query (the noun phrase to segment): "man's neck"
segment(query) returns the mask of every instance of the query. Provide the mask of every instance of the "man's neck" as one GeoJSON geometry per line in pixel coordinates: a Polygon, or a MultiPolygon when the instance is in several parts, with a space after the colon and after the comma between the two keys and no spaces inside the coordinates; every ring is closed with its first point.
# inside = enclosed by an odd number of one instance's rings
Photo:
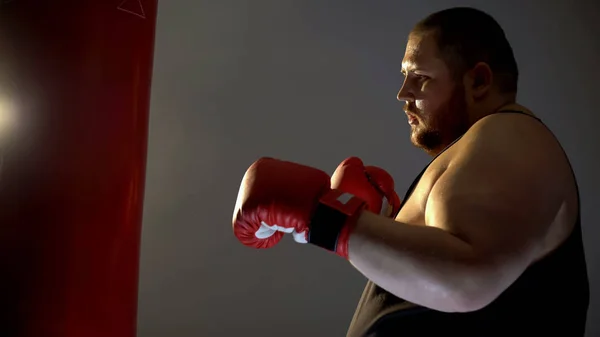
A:
{"type": "Polygon", "coordinates": [[[497,112],[505,106],[516,103],[516,99],[515,95],[510,95],[508,96],[498,96],[498,99],[491,100],[486,104],[482,105],[478,110],[471,115],[471,119],[470,124],[472,125],[481,119],[497,112]]]}
{"type": "MultiPolygon", "coordinates": [[[[485,117],[493,114],[497,112],[504,107],[512,104],[516,104],[516,100],[514,95],[510,96],[499,96],[498,99],[489,102],[488,104],[482,105],[480,109],[476,112],[471,114],[470,126],[471,126],[481,119],[485,117]]],[[[426,153],[432,157],[436,156],[441,152],[446,149],[449,143],[434,150],[425,151],[426,153]]]]}
{"type": "MultiPolygon", "coordinates": [[[[498,95],[493,99],[489,99],[484,104],[480,104],[479,108],[475,111],[470,114],[469,128],[478,121],[483,118],[497,112],[504,107],[512,104],[516,104],[516,95],[498,95]]],[[[446,149],[449,144],[446,144],[435,149],[425,150],[425,151],[429,156],[434,157],[446,149]]]]}

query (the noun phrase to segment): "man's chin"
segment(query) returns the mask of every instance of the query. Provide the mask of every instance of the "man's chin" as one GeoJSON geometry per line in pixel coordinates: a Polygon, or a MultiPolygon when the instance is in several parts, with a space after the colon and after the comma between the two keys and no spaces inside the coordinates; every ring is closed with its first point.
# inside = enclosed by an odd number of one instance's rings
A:
{"type": "Polygon", "coordinates": [[[422,147],[423,132],[420,132],[420,130],[418,130],[416,126],[413,126],[411,131],[410,138],[411,142],[414,146],[421,147],[422,147]]]}
{"type": "Polygon", "coordinates": [[[417,130],[412,130],[410,139],[412,144],[416,147],[424,151],[430,155],[435,155],[439,152],[441,145],[438,138],[436,134],[432,133],[420,132],[417,130]]]}
{"type": "Polygon", "coordinates": [[[419,141],[419,137],[412,135],[410,139],[411,142],[413,146],[417,147],[417,148],[425,150],[424,145],[419,141]]]}

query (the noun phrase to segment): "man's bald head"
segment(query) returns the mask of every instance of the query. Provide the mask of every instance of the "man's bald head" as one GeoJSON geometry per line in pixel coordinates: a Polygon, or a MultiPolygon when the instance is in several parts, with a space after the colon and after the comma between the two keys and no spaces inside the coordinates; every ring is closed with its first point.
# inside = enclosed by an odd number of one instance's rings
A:
{"type": "Polygon", "coordinates": [[[494,81],[500,92],[515,94],[517,90],[518,74],[518,67],[511,47],[502,28],[495,19],[485,12],[473,8],[463,7],[456,7],[434,13],[417,23],[410,35],[419,35],[432,33],[435,37],[440,56],[454,73],[455,78],[460,79],[470,69],[480,62],[488,64],[494,75],[494,81]]]}

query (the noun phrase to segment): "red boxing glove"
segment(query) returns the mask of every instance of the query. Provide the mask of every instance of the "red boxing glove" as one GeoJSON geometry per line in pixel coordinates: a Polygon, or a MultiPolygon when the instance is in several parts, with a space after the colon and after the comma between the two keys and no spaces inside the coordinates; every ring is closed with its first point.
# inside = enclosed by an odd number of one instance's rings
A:
{"type": "Polygon", "coordinates": [[[389,217],[394,217],[400,209],[401,202],[397,194],[394,189],[394,181],[390,174],[378,167],[372,166],[364,166],[362,160],[356,157],[350,157],[345,160],[338,166],[331,179],[331,187],[356,196],[365,201],[369,211],[389,217]]]}
{"type": "Polygon", "coordinates": [[[330,188],[330,176],[323,171],[294,163],[268,158],[261,158],[250,166],[242,180],[233,215],[233,231],[238,240],[245,245],[257,248],[270,248],[280,241],[284,233],[291,233],[298,243],[311,243],[334,252],[347,259],[347,239],[343,245],[338,244],[342,230],[352,225],[365,206],[365,202],[358,198],[330,188]]]}

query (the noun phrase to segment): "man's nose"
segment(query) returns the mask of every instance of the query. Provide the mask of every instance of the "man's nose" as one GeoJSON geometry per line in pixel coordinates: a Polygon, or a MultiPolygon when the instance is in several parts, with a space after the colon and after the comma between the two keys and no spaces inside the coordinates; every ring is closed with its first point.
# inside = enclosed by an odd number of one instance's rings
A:
{"type": "Polygon", "coordinates": [[[414,100],[414,96],[409,89],[407,84],[405,80],[402,86],[397,95],[397,101],[413,102],[414,100]]]}

